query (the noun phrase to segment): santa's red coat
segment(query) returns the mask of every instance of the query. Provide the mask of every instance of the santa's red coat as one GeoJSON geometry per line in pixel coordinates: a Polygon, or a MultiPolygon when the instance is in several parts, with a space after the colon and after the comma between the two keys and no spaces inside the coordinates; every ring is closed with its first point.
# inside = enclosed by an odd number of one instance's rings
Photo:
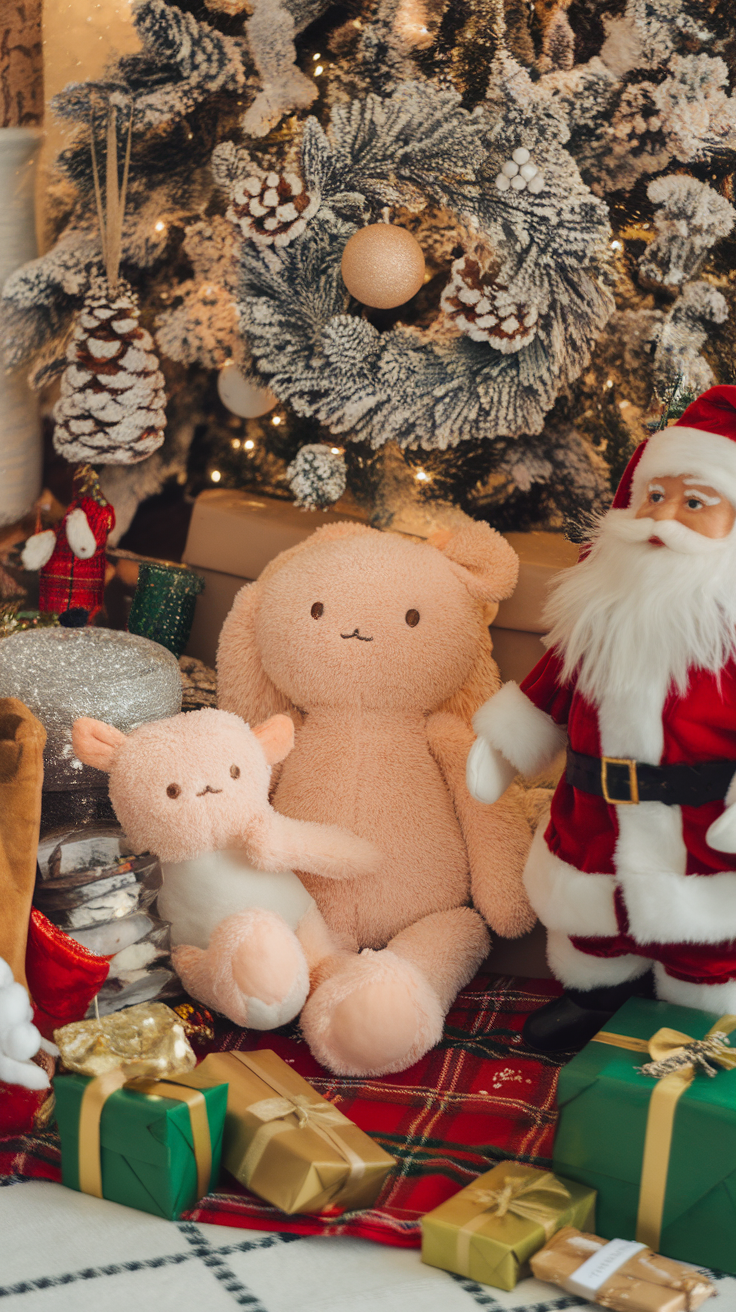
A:
{"type": "Polygon", "coordinates": [[[106,565],[105,544],[115,524],[115,514],[112,505],[102,504],[90,496],[83,495],[73,500],[57,530],[55,547],[51,556],[39,573],[39,609],[44,612],[60,613],[68,609],[81,608],[88,610],[91,619],[101,608],[103,603],[106,565]],[[92,556],[82,560],[74,554],[67,537],[67,523],[74,510],[83,511],[95,540],[96,549],[92,556]]]}

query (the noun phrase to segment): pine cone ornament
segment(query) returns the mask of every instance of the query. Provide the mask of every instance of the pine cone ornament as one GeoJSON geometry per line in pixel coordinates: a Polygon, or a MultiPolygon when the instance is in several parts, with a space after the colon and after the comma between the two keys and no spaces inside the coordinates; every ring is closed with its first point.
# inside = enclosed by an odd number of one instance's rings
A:
{"type": "Polygon", "coordinates": [[[302,181],[295,173],[289,172],[282,175],[271,172],[263,175],[253,174],[237,182],[233,189],[231,203],[227,213],[228,218],[259,246],[283,248],[303,232],[309,219],[316,213],[320,199],[308,191],[302,181]]]}
{"type": "Polygon", "coordinates": [[[308,444],[301,448],[286,472],[296,505],[310,510],[323,509],[337,501],[346,489],[346,466],[343,452],[323,444],[308,444]]]}
{"type": "Polygon", "coordinates": [[[121,281],[111,296],[105,278],[94,281],[79,315],[67,353],[68,362],[61,381],[61,396],[54,409],[55,422],[54,443],[56,451],[70,462],[86,461],[96,464],[131,464],[149,457],[164,441],[165,405],[164,381],[149,332],[139,324],[139,308],[133,290],[121,281]]]}
{"type": "Polygon", "coordinates": [[[485,268],[480,258],[467,253],[454,262],[451,269],[451,280],[442,292],[441,307],[445,314],[463,334],[475,341],[485,341],[504,354],[514,353],[533,340],[537,330],[538,310],[533,306],[519,303],[507,287],[497,280],[494,270],[485,268]]]}

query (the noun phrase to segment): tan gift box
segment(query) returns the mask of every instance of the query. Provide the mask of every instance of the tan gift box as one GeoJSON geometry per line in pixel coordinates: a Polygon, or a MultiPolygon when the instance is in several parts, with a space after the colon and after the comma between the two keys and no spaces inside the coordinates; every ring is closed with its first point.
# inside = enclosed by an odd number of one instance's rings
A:
{"type": "Polygon", "coordinates": [[[226,1082],[229,1086],[222,1163],[249,1190],[286,1213],[325,1211],[326,1207],[357,1211],[372,1205],[395,1160],[270,1049],[251,1052],[210,1054],[184,1081],[188,1087],[206,1088],[226,1082]]]}

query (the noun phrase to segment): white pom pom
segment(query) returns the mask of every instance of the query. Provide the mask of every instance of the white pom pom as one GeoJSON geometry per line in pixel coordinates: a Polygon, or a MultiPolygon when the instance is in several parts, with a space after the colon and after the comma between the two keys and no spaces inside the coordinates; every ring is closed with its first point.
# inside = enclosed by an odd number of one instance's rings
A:
{"type": "Polygon", "coordinates": [[[528,182],[538,173],[538,169],[533,163],[529,162],[522,165],[520,169],[520,175],[528,182]]]}
{"type": "Polygon", "coordinates": [[[533,194],[538,194],[544,189],[544,175],[538,171],[528,184],[528,190],[533,194]]]}
{"type": "Polygon", "coordinates": [[[500,174],[496,176],[495,184],[497,189],[502,192],[507,191],[510,187],[510,180],[505,174],[500,174]]]}
{"type": "Polygon", "coordinates": [[[524,165],[530,160],[530,152],[525,147],[521,146],[514,150],[512,156],[512,160],[520,166],[524,165]]]}
{"type": "Polygon", "coordinates": [[[21,555],[21,560],[24,570],[35,571],[41,569],[49,560],[53,552],[56,541],[56,535],[51,529],[33,535],[27,539],[21,555]]]}
{"type": "Polygon", "coordinates": [[[527,184],[524,178],[519,173],[511,179],[511,187],[518,191],[522,191],[526,189],[527,184]]]}
{"type": "Polygon", "coordinates": [[[507,160],[502,167],[502,173],[510,179],[515,177],[519,171],[519,166],[512,160],[507,160]]]}

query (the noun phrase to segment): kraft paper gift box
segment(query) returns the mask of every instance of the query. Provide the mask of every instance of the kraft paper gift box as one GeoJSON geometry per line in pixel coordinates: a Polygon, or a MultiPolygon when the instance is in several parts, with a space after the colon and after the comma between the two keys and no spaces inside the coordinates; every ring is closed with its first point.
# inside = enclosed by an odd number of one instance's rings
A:
{"type": "Polygon", "coordinates": [[[272,1050],[260,1050],[247,1053],[220,1053],[208,1055],[197,1069],[181,1079],[184,1083],[202,1088],[225,1081],[229,1087],[222,1163],[248,1190],[287,1213],[319,1212],[329,1208],[358,1210],[372,1205],[395,1160],[342,1113],[319,1094],[272,1050]]]}
{"type": "Polygon", "coordinates": [[[495,1167],[422,1218],[422,1260],[426,1263],[504,1290],[512,1290],[522,1276],[528,1273],[528,1261],[560,1227],[568,1225],[592,1229],[594,1225],[595,1191],[538,1168],[515,1162],[504,1162],[495,1167]]]}
{"type": "Polygon", "coordinates": [[[605,1238],[637,1239],[666,1256],[736,1274],[736,1048],[712,1038],[701,1055],[714,1072],[711,1076],[697,1067],[699,1042],[713,1030],[728,1033],[736,1027],[736,1016],[722,1017],[662,1002],[630,998],[598,1035],[560,1073],[558,1092],[560,1115],[554,1150],[554,1170],[598,1190],[597,1232],[605,1238]],[[655,1057],[657,1064],[652,1074],[641,1073],[655,1057]]]}
{"type": "Polygon", "coordinates": [[[127,1087],[117,1087],[104,1099],[96,1132],[94,1122],[99,1110],[84,1102],[90,1085],[98,1086],[110,1077],[103,1075],[97,1080],[73,1073],[55,1077],[56,1115],[62,1143],[62,1181],[63,1185],[172,1220],[193,1206],[218,1182],[228,1090],[224,1085],[194,1092],[189,1102],[178,1100],[190,1091],[172,1086],[167,1079],[138,1081],[127,1087]],[[85,1124],[85,1117],[91,1115],[93,1124],[85,1124]],[[97,1163],[100,1169],[94,1186],[97,1163]]]}

